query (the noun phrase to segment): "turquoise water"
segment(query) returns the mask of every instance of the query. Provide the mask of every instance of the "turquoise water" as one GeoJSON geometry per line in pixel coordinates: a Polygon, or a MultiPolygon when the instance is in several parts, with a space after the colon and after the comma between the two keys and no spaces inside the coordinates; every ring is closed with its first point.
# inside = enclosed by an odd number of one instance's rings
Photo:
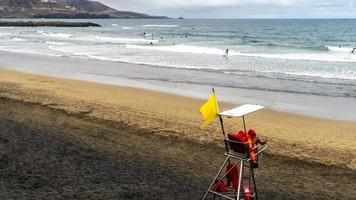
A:
{"type": "MultiPolygon", "coordinates": [[[[136,74],[128,77],[133,79],[179,83],[188,83],[247,89],[327,96],[345,97],[356,98],[356,54],[350,53],[356,45],[356,20],[346,19],[333,19],[249,20],[189,20],[90,20],[103,26],[99,28],[53,28],[49,27],[33,28],[14,28],[10,27],[0,28],[0,50],[14,52],[81,59],[100,60],[110,62],[121,62],[141,64],[157,68],[171,69],[176,68],[186,70],[185,75],[160,74],[156,69],[154,74],[136,74]],[[225,49],[229,49],[229,57],[224,57],[225,49]],[[201,76],[199,72],[208,72],[201,76]]],[[[115,71],[105,71],[104,67],[98,74],[106,74],[115,75],[115,71]]]]}

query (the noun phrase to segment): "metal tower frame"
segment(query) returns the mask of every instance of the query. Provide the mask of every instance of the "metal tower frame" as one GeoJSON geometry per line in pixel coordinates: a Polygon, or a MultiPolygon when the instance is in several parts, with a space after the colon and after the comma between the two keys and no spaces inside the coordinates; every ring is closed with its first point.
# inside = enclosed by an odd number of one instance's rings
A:
{"type": "MultiPolygon", "coordinates": [[[[224,138],[225,150],[224,156],[226,156],[225,160],[214,179],[210,185],[203,199],[206,200],[212,193],[213,199],[217,196],[227,199],[234,200],[238,200],[245,199],[245,193],[241,191],[244,190],[244,187],[249,188],[247,189],[253,188],[253,192],[250,192],[250,199],[258,200],[258,195],[256,181],[255,181],[257,169],[254,169],[251,161],[249,155],[252,150],[248,146],[247,142],[243,143],[228,139],[226,135],[223,119],[223,117],[234,118],[242,118],[243,126],[245,133],[247,132],[245,117],[247,115],[265,108],[265,106],[248,104],[247,104],[222,112],[218,114],[221,127],[224,138]],[[229,187],[229,191],[218,191],[214,190],[214,186],[221,181],[225,180],[231,169],[227,170],[224,173],[223,171],[228,165],[234,167],[238,167],[238,183],[236,190],[229,187]]],[[[255,154],[258,163],[261,160],[263,153],[268,147],[265,143],[255,154]]]]}

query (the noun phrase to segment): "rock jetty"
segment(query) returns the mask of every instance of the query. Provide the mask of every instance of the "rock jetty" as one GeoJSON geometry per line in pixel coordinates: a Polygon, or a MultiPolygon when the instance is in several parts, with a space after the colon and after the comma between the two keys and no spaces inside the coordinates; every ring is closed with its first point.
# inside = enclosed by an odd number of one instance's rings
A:
{"type": "Polygon", "coordinates": [[[57,21],[0,21],[0,27],[39,27],[43,26],[56,27],[100,27],[100,25],[95,23],[87,22],[75,22],[57,21]]]}

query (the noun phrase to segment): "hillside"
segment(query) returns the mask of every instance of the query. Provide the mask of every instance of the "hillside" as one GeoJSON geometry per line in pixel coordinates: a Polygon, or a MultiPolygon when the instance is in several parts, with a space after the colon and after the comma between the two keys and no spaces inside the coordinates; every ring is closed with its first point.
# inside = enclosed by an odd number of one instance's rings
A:
{"type": "Polygon", "coordinates": [[[107,18],[130,19],[160,18],[165,18],[167,17],[153,16],[148,15],[144,14],[126,11],[119,11],[109,7],[101,3],[96,1],[82,0],[0,0],[0,18],[107,18]]]}

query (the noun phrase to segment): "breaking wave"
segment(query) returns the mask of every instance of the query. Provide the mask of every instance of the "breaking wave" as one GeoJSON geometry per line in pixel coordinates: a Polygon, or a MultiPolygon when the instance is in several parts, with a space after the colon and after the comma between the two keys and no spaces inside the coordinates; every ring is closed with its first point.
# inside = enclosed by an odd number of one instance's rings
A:
{"type": "Polygon", "coordinates": [[[118,37],[100,36],[81,36],[83,37],[78,37],[73,39],[82,41],[99,42],[113,43],[126,44],[146,44],[156,43],[160,42],[157,40],[153,40],[137,38],[128,38],[118,37]]]}
{"type": "Polygon", "coordinates": [[[327,46],[327,48],[329,51],[342,52],[346,52],[351,53],[353,49],[352,47],[348,47],[334,46],[327,46]]]}
{"type": "Polygon", "coordinates": [[[73,36],[73,34],[63,33],[55,33],[51,32],[37,31],[37,33],[41,33],[40,34],[48,37],[61,38],[69,38],[73,36]]]}
{"type": "MultiPolygon", "coordinates": [[[[324,52],[308,53],[249,53],[230,50],[229,52],[229,56],[235,56],[256,57],[272,59],[300,60],[314,61],[333,62],[356,62],[356,55],[351,53],[345,54],[336,54],[324,52]]],[[[124,47],[129,48],[156,51],[172,52],[181,53],[201,54],[220,55],[224,55],[225,51],[224,49],[209,47],[198,46],[190,45],[179,45],[157,46],[153,46],[131,45],[127,45],[124,47]]]]}
{"type": "MultiPolygon", "coordinates": [[[[180,45],[160,46],[150,46],[132,45],[127,45],[124,47],[129,48],[137,49],[152,50],[170,52],[185,53],[204,54],[219,55],[223,55],[225,51],[217,48],[205,47],[196,46],[188,45],[180,45]]],[[[232,53],[235,54],[237,53],[232,53]]]]}
{"type": "Polygon", "coordinates": [[[69,43],[59,42],[55,42],[50,41],[46,42],[46,44],[55,45],[61,46],[66,45],[70,44],[69,43]]]}
{"type": "Polygon", "coordinates": [[[143,27],[153,27],[168,28],[175,28],[179,26],[177,25],[163,25],[153,24],[149,24],[147,25],[143,25],[143,27]]]}

